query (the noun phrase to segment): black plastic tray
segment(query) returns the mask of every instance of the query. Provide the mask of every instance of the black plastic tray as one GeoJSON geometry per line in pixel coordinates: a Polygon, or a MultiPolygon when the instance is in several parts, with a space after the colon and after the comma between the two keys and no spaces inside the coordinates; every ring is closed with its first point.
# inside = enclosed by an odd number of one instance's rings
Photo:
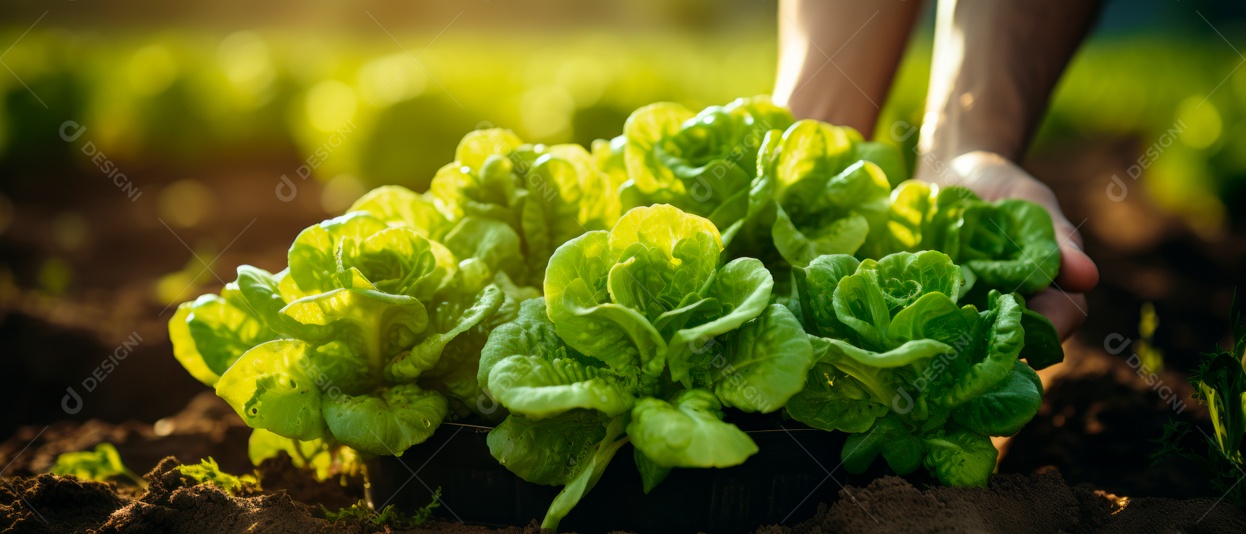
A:
{"type": "MultiPolygon", "coordinates": [[[[837,468],[844,435],[806,428],[749,430],[760,451],[740,466],[721,469],[675,469],[655,490],[644,495],[630,444],[620,449],[597,485],[559,525],[562,531],[601,532],[612,530],[698,532],[746,532],[765,524],[792,524],[812,517],[818,504],[834,499],[847,474],[837,468]]],[[[511,473],[490,455],[486,442],[487,426],[446,423],[427,441],[406,451],[402,457],[380,457],[369,467],[373,505],[395,504],[407,511],[425,505],[437,487],[442,489],[442,506],[434,511],[436,516],[469,524],[523,526],[534,520],[540,521],[560,488],[529,483],[511,473]]]]}

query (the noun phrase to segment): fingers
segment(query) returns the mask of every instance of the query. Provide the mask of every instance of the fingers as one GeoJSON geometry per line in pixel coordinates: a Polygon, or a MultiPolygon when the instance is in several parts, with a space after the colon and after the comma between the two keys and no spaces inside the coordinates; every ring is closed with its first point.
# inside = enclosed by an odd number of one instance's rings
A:
{"type": "Polygon", "coordinates": [[[1084,293],[1091,290],[1098,284],[1099,272],[1094,262],[1082,249],[1083,240],[1076,228],[1065,216],[1055,196],[1048,187],[1027,176],[1023,179],[1015,180],[1008,195],[1036,202],[1046,208],[1052,219],[1056,240],[1060,247],[1061,263],[1056,282],[1065,291],[1072,293],[1084,293]]]}
{"type": "Polygon", "coordinates": [[[1069,294],[1053,286],[1038,293],[1027,299],[1026,303],[1027,307],[1047,317],[1054,325],[1058,333],[1061,342],[1067,340],[1086,321],[1088,310],[1088,305],[1084,294],[1078,293],[1069,294]]]}
{"type": "Polygon", "coordinates": [[[1059,272],[1055,282],[1066,291],[1076,293],[1084,293],[1096,287],[1099,280],[1099,272],[1094,262],[1081,248],[1081,237],[1067,222],[1056,226],[1057,239],[1060,244],[1061,263],[1059,272]]]}

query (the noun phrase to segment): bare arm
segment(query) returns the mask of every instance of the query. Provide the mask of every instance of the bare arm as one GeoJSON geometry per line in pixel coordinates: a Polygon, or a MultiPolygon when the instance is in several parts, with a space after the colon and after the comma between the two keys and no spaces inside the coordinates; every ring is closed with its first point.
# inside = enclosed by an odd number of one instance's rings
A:
{"type": "Polygon", "coordinates": [[[880,107],[884,102],[921,4],[920,0],[888,0],[880,2],[867,2],[856,0],[781,0],[779,7],[779,65],[774,94],[775,103],[788,106],[797,118],[811,118],[853,127],[869,138],[872,134],[880,107]]]}
{"type": "Polygon", "coordinates": [[[1032,134],[1044,115],[1051,91],[1092,23],[1100,2],[1092,0],[944,0],[938,6],[934,52],[921,147],[930,154],[949,161],[960,154],[976,151],[989,151],[1015,161],[1023,155],[1032,134]]]}
{"type": "Polygon", "coordinates": [[[1060,273],[1053,287],[1033,297],[1028,303],[1053,321],[1063,340],[1068,337],[1085,321],[1087,305],[1083,293],[1096,286],[1099,274],[1092,260],[1081,251],[1081,237],[1063,213],[1052,191],[1017,165],[1045,111],[1049,97],[1064,68],[1092,24],[1100,2],[1092,0],[944,0],[939,3],[929,91],[919,145],[924,154],[916,170],[918,178],[937,183],[955,183],[969,187],[988,200],[1009,197],[1031,200],[1045,206],[1052,216],[1062,257],[1060,273]]]}

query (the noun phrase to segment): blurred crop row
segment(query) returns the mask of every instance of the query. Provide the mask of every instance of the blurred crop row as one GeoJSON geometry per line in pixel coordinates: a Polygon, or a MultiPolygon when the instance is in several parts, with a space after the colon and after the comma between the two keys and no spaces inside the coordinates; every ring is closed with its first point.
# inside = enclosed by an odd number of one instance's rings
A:
{"type": "MultiPolygon", "coordinates": [[[[528,142],[585,142],[618,134],[629,112],[656,100],[673,100],[697,107],[769,91],[776,51],[772,34],[709,36],[584,34],[512,39],[505,35],[381,35],[368,40],[300,34],[240,32],[225,36],[202,34],[151,34],[140,37],[36,30],[22,37],[20,29],[0,32],[0,42],[18,42],[1,58],[10,71],[0,73],[0,181],[33,179],[53,162],[80,168],[99,167],[98,152],[121,168],[127,162],[172,169],[269,159],[289,166],[288,175],[306,174],[329,183],[345,203],[372,185],[395,183],[422,190],[465,132],[487,125],[511,128],[528,142]]],[[[1094,40],[1082,51],[1060,88],[1039,138],[1040,147],[1091,142],[1106,138],[1132,141],[1138,165],[1117,178],[1130,185],[1142,180],[1155,203],[1203,231],[1222,229],[1246,178],[1246,69],[1236,70],[1242,60],[1221,40],[1196,41],[1139,36],[1094,40]]],[[[929,49],[918,43],[906,61],[878,130],[884,137],[920,120],[929,49]]],[[[893,140],[911,147],[916,135],[893,140]]],[[[1109,183],[1110,176],[1087,177],[1109,183]]]]}

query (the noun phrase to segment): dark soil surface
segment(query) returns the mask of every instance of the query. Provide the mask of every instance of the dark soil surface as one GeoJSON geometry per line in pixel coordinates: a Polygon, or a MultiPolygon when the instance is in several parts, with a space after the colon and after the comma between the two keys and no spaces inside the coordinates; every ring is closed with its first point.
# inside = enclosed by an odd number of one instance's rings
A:
{"type": "Polygon", "coordinates": [[[1080,487],[1069,487],[1057,472],[1050,471],[1032,475],[1003,475],[994,477],[988,489],[938,487],[922,490],[897,477],[889,476],[876,479],[863,488],[847,487],[840,492],[840,499],[831,506],[822,505],[814,518],[793,527],[764,527],[757,532],[767,534],[817,532],[1211,532],[1241,532],[1246,529],[1246,514],[1236,507],[1217,505],[1214,499],[1176,500],[1164,498],[1124,499],[1080,487]]]}
{"type": "MultiPolygon", "coordinates": [[[[361,519],[327,521],[320,510],[292,497],[284,488],[254,492],[250,495],[233,496],[211,485],[194,483],[181,475],[176,469],[180,464],[176,458],[167,457],[144,477],[149,487],[139,496],[134,488],[119,488],[115,483],[101,483],[45,474],[29,477],[11,477],[0,488],[0,532],[9,533],[127,533],[172,532],[195,534],[211,534],[231,532],[289,533],[293,534],[394,532],[389,528],[361,519]]],[[[496,530],[434,520],[418,531],[481,532],[539,532],[536,526],[496,530]]]]}
{"type": "MultiPolygon", "coordinates": [[[[757,529],[758,534],[850,532],[1246,532],[1246,512],[1211,499],[1122,498],[1081,487],[1069,487],[1058,473],[1051,471],[1032,475],[1002,475],[994,478],[989,488],[917,488],[900,477],[885,476],[861,488],[846,486],[835,503],[820,505],[814,517],[793,526],[774,525],[757,529]]],[[[318,533],[323,532],[393,532],[388,528],[362,520],[328,522],[314,508],[295,499],[284,490],[234,497],[212,486],[191,484],[176,471],[178,460],[168,457],[144,477],[150,486],[140,497],[112,483],[100,483],[50,475],[10,478],[0,490],[0,526],[3,532],[174,532],[197,533],[242,532],[318,533]]],[[[539,532],[535,522],[522,529],[515,527],[499,530],[435,520],[415,532],[539,532]]]]}
{"type": "MultiPolygon", "coordinates": [[[[140,422],[113,426],[96,420],[83,425],[57,424],[32,440],[25,435],[39,430],[30,426],[0,445],[0,460],[11,463],[0,489],[0,532],[286,532],[304,534],[323,532],[392,532],[365,520],[328,522],[320,506],[337,509],[364,497],[359,483],[316,482],[309,473],[292,467],[288,457],[267,461],[258,470],[263,490],[234,497],[210,485],[196,485],[175,471],[181,460],[192,462],[207,456],[231,459],[221,466],[238,474],[250,471],[246,458],[230,458],[230,451],[245,451],[246,436],[234,414],[215,396],[205,394],[195,398],[185,410],[158,423],[162,436],[140,422]],[[42,474],[59,452],[88,449],[102,441],[114,442],[129,466],[147,472],[148,489],[42,474]],[[152,460],[160,452],[172,455],[152,460]]],[[[884,476],[861,486],[847,485],[835,501],[820,505],[812,518],[794,518],[793,524],[761,527],[758,533],[887,532],[1246,532],[1246,512],[1213,496],[1188,499],[1117,496],[1086,484],[1070,486],[1053,467],[1031,474],[995,475],[989,488],[930,487],[894,476],[884,476]]],[[[436,519],[417,532],[495,532],[499,530],[436,519]]],[[[499,531],[534,533],[540,530],[534,523],[499,531]]]]}

